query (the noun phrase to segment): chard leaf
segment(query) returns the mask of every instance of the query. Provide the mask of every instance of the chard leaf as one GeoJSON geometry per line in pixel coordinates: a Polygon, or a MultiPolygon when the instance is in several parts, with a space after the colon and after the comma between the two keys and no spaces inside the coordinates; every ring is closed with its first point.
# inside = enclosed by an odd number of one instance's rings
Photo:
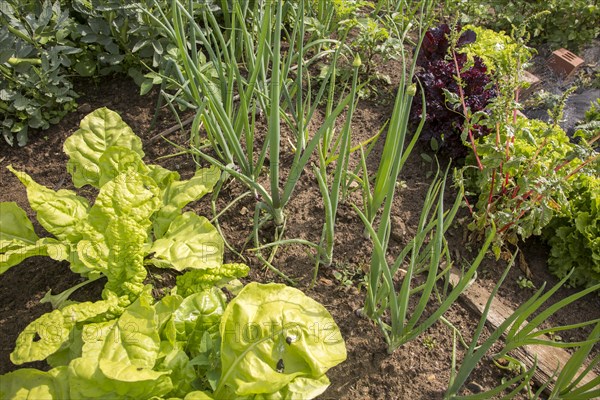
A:
{"type": "Polygon", "coordinates": [[[178,172],[169,170],[159,165],[148,165],[148,171],[147,175],[154,180],[157,185],[161,188],[165,188],[169,186],[172,182],[180,179],[180,176],[178,172]]]}
{"type": "Polygon", "coordinates": [[[145,175],[148,173],[149,169],[145,164],[139,154],[133,150],[128,148],[117,146],[111,146],[100,156],[98,165],[100,170],[99,179],[99,186],[101,187],[105,184],[113,179],[123,172],[132,171],[145,175]]]}
{"type": "Polygon", "coordinates": [[[201,340],[205,331],[211,332],[216,331],[226,305],[226,299],[223,293],[218,289],[214,287],[202,292],[193,294],[185,298],[178,308],[173,314],[173,319],[179,340],[187,340],[191,348],[194,348],[201,340]]]}
{"type": "Polygon", "coordinates": [[[9,357],[14,364],[19,365],[28,362],[43,360],[66,346],[64,345],[70,340],[71,335],[76,323],[93,319],[106,313],[114,306],[113,302],[107,301],[99,301],[94,303],[90,302],[78,303],[65,306],[63,309],[50,312],[43,315],[31,323],[21,332],[16,341],[16,345],[14,350],[9,357]]]}
{"type": "Polygon", "coordinates": [[[295,399],[299,400],[315,398],[323,393],[330,384],[328,376],[324,375],[316,379],[305,377],[297,377],[288,385],[276,393],[269,394],[262,396],[266,400],[280,400],[295,399]]]}
{"type": "Polygon", "coordinates": [[[66,372],[66,368],[62,367],[53,369],[47,372],[29,368],[20,369],[6,374],[1,377],[2,384],[0,387],[0,398],[5,399],[21,400],[34,399],[65,399],[70,397],[67,385],[66,372]]]}
{"type": "Polygon", "coordinates": [[[53,259],[59,261],[65,260],[68,258],[69,250],[67,246],[52,238],[43,238],[31,245],[24,242],[18,243],[14,243],[4,248],[2,254],[0,254],[0,275],[7,271],[10,268],[21,263],[24,259],[35,256],[49,256],[53,259]]]}
{"type": "MultiPolygon", "coordinates": [[[[90,238],[79,242],[77,248],[79,258],[87,268],[93,271],[98,271],[107,277],[108,281],[105,287],[105,291],[113,293],[119,296],[127,295],[131,300],[135,300],[143,288],[143,282],[147,273],[143,265],[143,247],[147,236],[146,229],[126,217],[114,217],[106,226],[103,236],[97,231],[91,230],[87,232],[90,238]]],[[[103,297],[107,299],[107,294],[103,292],[103,297]]]]}
{"type": "Polygon", "coordinates": [[[216,399],[209,394],[203,391],[194,391],[189,393],[184,397],[184,400],[214,400],[216,399]]]}
{"type": "Polygon", "coordinates": [[[31,222],[27,216],[26,212],[14,202],[0,202],[0,251],[1,251],[12,243],[34,244],[38,239],[31,222]]]}
{"type": "Polygon", "coordinates": [[[160,191],[153,180],[134,171],[127,171],[122,173],[106,184],[102,187],[96,199],[94,206],[90,209],[89,216],[89,221],[97,231],[102,232],[106,229],[110,220],[118,216],[124,217],[142,226],[146,227],[150,227],[150,216],[160,207],[160,201],[159,197],[160,191]]]}
{"type": "Polygon", "coordinates": [[[100,170],[99,166],[100,159],[106,150],[112,146],[118,146],[131,149],[141,157],[144,156],[141,141],[121,118],[119,114],[106,108],[100,108],[87,115],[80,123],[80,128],[64,142],[64,151],[70,157],[66,168],[72,176],[75,187],[81,187],[88,184],[100,188],[100,170]]]}
{"type": "Polygon", "coordinates": [[[159,371],[170,371],[170,378],[174,385],[173,390],[168,394],[171,396],[183,397],[188,393],[194,391],[193,383],[197,379],[197,375],[193,365],[190,362],[188,355],[180,348],[173,349],[155,369],[159,371]]]}
{"type": "Polygon", "coordinates": [[[177,217],[185,206],[191,202],[199,199],[212,190],[214,186],[220,178],[220,171],[215,167],[198,170],[190,180],[181,181],[174,179],[169,182],[162,194],[163,205],[155,217],[154,224],[154,234],[157,239],[162,238],[173,219],[177,217]]]}
{"type": "Polygon", "coordinates": [[[161,396],[171,391],[172,383],[168,375],[168,371],[155,371],[137,367],[133,365],[104,360],[99,361],[86,358],[79,358],[72,361],[68,368],[69,374],[70,394],[71,398],[84,399],[145,399],[155,396],[161,396]],[[110,371],[111,378],[105,375],[104,371],[110,371]]]}
{"type": "Polygon", "coordinates": [[[165,268],[171,267],[179,271],[186,269],[217,268],[223,263],[223,239],[207,219],[192,212],[186,212],[173,220],[164,236],[154,242],[148,252],[149,254],[154,253],[154,258],[148,261],[157,266],[165,268]]]}
{"type": "MultiPolygon", "coordinates": [[[[106,360],[117,363],[130,364],[136,367],[147,369],[152,369],[156,361],[159,351],[160,340],[158,332],[158,320],[155,310],[150,303],[152,299],[149,285],[146,292],[142,293],[134,303],[125,310],[106,337],[100,355],[101,360],[106,360]]],[[[118,379],[111,371],[104,371],[101,365],[104,374],[108,377],[118,379]]]]}
{"type": "Polygon", "coordinates": [[[231,264],[223,264],[216,268],[191,270],[176,278],[177,293],[182,296],[188,296],[194,293],[205,290],[214,286],[221,287],[227,283],[237,278],[241,278],[248,275],[249,269],[247,265],[240,263],[233,263],[231,264]]]}
{"type": "Polygon", "coordinates": [[[173,181],[166,189],[163,196],[163,204],[168,205],[172,205],[180,209],[191,202],[199,199],[212,190],[214,186],[220,178],[220,170],[214,166],[206,169],[199,169],[191,179],[183,181],[173,181]]]}
{"type": "Polygon", "coordinates": [[[42,226],[60,240],[72,242],[76,242],[82,238],[77,229],[77,224],[81,221],[86,218],[89,207],[89,205],[86,199],[77,195],[72,191],[63,189],[58,191],[51,190],[37,183],[26,173],[14,170],[11,166],[6,167],[24,184],[27,189],[28,199],[32,209],[36,212],[38,220],[42,226]]]}
{"type": "Polygon", "coordinates": [[[140,294],[146,274],[143,264],[144,253],[143,248],[148,238],[147,229],[151,226],[150,217],[159,206],[159,191],[152,179],[143,176],[134,171],[128,171],[119,175],[113,180],[102,186],[95,203],[90,211],[88,220],[82,229],[84,239],[77,244],[77,260],[90,270],[100,272],[108,278],[106,290],[120,296],[127,295],[132,302],[140,294]]]}
{"type": "MultiPolygon", "coordinates": [[[[236,396],[246,396],[278,392],[299,377],[309,378],[312,386],[315,380],[320,380],[327,370],[346,359],[346,350],[340,331],[331,316],[323,306],[305,295],[299,290],[280,284],[260,284],[253,282],[246,286],[229,304],[225,311],[220,324],[221,341],[221,362],[222,374],[214,397],[218,398],[229,390],[234,392],[236,396]]],[[[293,386],[295,392],[303,389],[293,386]]]]}

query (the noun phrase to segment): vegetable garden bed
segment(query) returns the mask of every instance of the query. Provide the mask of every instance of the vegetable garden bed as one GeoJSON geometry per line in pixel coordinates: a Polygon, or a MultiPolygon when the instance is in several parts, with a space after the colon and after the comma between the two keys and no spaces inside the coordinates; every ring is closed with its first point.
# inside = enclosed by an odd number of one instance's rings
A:
{"type": "MultiPolygon", "coordinates": [[[[498,290],[494,302],[532,321],[556,345],[580,342],[582,351],[565,350],[594,365],[599,374],[600,296],[593,292],[557,310],[551,304],[573,300],[582,290],[561,286],[548,301],[527,310],[518,307],[560,282],[546,267],[551,248],[538,238],[516,241],[538,231],[535,221],[547,223],[544,207],[554,207],[552,196],[536,198],[530,215],[518,208],[533,199],[545,171],[527,167],[535,185],[515,178],[515,188],[498,184],[493,140],[477,137],[486,130],[476,126],[487,100],[503,89],[487,81],[486,92],[460,93],[443,93],[424,88],[427,96],[443,102],[436,125],[449,132],[468,115],[462,139],[427,131],[427,141],[409,143],[421,117],[413,104],[413,123],[398,143],[409,145],[397,179],[382,199],[366,197],[369,175],[376,194],[380,175],[395,173],[382,167],[391,154],[389,138],[404,130],[401,110],[420,89],[405,81],[407,64],[384,57],[397,43],[383,39],[383,31],[371,31],[366,37],[390,46],[372,52],[364,36],[346,36],[359,56],[341,62],[344,87],[335,92],[335,67],[309,66],[305,75],[320,75],[324,96],[315,110],[293,97],[313,84],[298,78],[287,50],[292,38],[306,36],[284,24],[276,12],[255,34],[267,36],[271,23],[281,27],[287,38],[267,37],[279,50],[272,54],[256,49],[279,73],[219,64],[240,81],[258,77],[256,83],[290,109],[278,112],[259,96],[244,104],[243,84],[230,94],[213,73],[185,72],[204,93],[213,88],[202,112],[183,111],[178,117],[194,122],[176,130],[172,112],[165,106],[156,111],[160,92],[145,80],[145,97],[129,77],[78,78],[73,89],[80,94],[78,109],[42,133],[29,134],[29,144],[21,149],[0,142],[0,199],[4,223],[25,213],[39,236],[40,247],[22,254],[48,254],[54,236],[77,256],[32,257],[13,267],[13,243],[3,245],[0,285],[0,370],[0,393],[47,389],[56,396],[68,382],[71,397],[110,396],[118,390],[122,398],[148,398],[152,395],[192,399],[241,397],[241,393],[298,398],[442,399],[461,394],[481,394],[503,385],[511,398],[532,398],[542,382],[530,382],[535,372],[519,362],[515,353],[504,353],[505,344],[537,339],[524,331],[511,331],[517,341],[485,341],[496,336],[500,318],[489,326],[460,294],[471,277],[488,293],[498,290]],[[70,216],[80,221],[65,228],[39,209],[54,200],[32,200],[31,180],[54,191],[71,190],[83,197],[65,199],[83,206],[70,216]],[[439,147],[467,152],[476,139],[481,151],[465,161],[476,167],[480,154],[487,169],[468,177],[484,192],[477,200],[474,187],[466,189],[472,213],[460,206],[463,196],[462,175],[440,172],[456,166],[439,147]],[[80,306],[55,295],[98,275],[100,279],[78,289],[69,299],[108,308],[86,318],[69,320],[65,314],[60,326],[31,323],[45,314],[80,313],[80,306]],[[252,328],[272,324],[257,342],[236,334],[239,323],[252,328]],[[98,327],[109,329],[100,354],[84,333],[98,327]],[[235,127],[245,133],[238,149],[217,141],[235,127]],[[501,203],[491,201],[512,192],[513,220],[507,220],[501,203]],[[145,340],[145,354],[125,348],[129,333],[145,340]],[[85,158],[104,140],[113,144],[92,157],[101,157],[90,168],[85,158]],[[115,111],[138,138],[119,122],[116,140],[102,130],[117,121],[115,111]],[[125,272],[110,269],[126,257],[138,269],[125,272]],[[464,274],[452,291],[448,272],[453,265],[464,274]],[[51,340],[57,327],[72,335],[57,345],[51,340]],[[119,253],[123,228],[131,238],[132,248],[119,253]],[[137,384],[126,386],[123,371],[112,372],[120,362],[137,384]],[[198,337],[197,309],[210,324],[198,337]],[[224,260],[209,246],[225,239],[224,260]],[[122,211],[138,194],[151,200],[122,211]],[[193,202],[214,186],[218,196],[193,202]],[[578,324],[596,322],[564,332],[553,327],[578,324]],[[282,71],[284,86],[266,83],[282,71]],[[301,292],[281,286],[252,283],[293,283],[301,292]],[[312,113],[308,121],[297,120],[297,112],[312,113]],[[466,111],[464,96],[478,98],[466,111]],[[298,328],[283,329],[288,315],[298,328]],[[209,168],[209,161],[227,172],[222,175],[209,168]],[[106,340],[116,335],[124,340],[122,346],[106,340]],[[376,78],[363,85],[364,71],[376,78]],[[227,164],[230,150],[239,165],[227,164]],[[480,206],[499,207],[493,215],[480,206]],[[139,322],[152,313],[155,322],[139,322]],[[117,260],[101,256],[115,251],[117,260]],[[15,343],[30,343],[15,352],[15,343]],[[214,239],[200,242],[198,233],[214,239]],[[106,244],[97,242],[104,229],[106,244]],[[80,251],[82,241],[93,250],[80,251]],[[37,332],[23,338],[25,328],[37,332]],[[389,301],[396,292],[403,301],[389,301]],[[246,289],[234,283],[239,276],[246,289]],[[532,189],[522,195],[520,185],[532,189]],[[214,142],[205,141],[206,129],[214,142]],[[395,254],[407,256],[395,263],[395,254]],[[128,321],[137,327],[127,332],[128,321]],[[268,257],[274,243],[278,250],[268,257]],[[372,270],[383,271],[374,279],[372,270]]],[[[469,33],[452,43],[451,32],[441,28],[424,42],[430,58],[416,61],[425,70],[445,75],[447,88],[464,73],[464,85],[476,85],[486,67],[459,55],[457,49],[474,41],[469,33]]],[[[556,153],[543,137],[524,139],[515,146],[529,157],[566,157],[567,136],[558,132],[556,153]]],[[[572,175],[598,166],[592,148],[581,146],[572,175]]],[[[513,127],[554,136],[557,127],[515,118],[513,127]]],[[[594,221],[577,219],[586,212],[583,199],[571,218],[589,231],[594,221]]],[[[200,103],[204,98],[184,85],[188,101],[200,103]]],[[[581,282],[594,274],[580,270],[572,276],[581,282]]],[[[550,229],[566,229],[562,219],[550,229]]],[[[495,137],[510,137],[498,127],[495,137]]],[[[586,197],[585,180],[578,188],[586,197]]],[[[364,20],[361,29],[375,29],[364,20]]]]}
{"type": "MultiPolygon", "coordinates": [[[[339,325],[348,350],[348,360],[330,372],[331,386],[322,398],[442,398],[449,376],[452,342],[452,332],[442,323],[436,324],[417,340],[409,343],[390,357],[385,350],[385,344],[373,325],[355,313],[362,306],[364,289],[357,289],[364,276],[363,268],[367,265],[371,245],[363,238],[360,220],[346,207],[338,229],[338,258],[331,270],[323,269],[316,288],[306,291],[312,272],[312,263],[301,246],[282,247],[275,264],[289,275],[299,278],[300,286],[309,295],[325,305],[339,325]]],[[[172,126],[171,114],[166,111],[161,112],[157,126],[150,128],[157,94],[139,98],[137,87],[127,79],[118,78],[91,85],[80,102],[80,111],[66,117],[61,124],[51,128],[46,137],[37,136],[31,144],[20,150],[3,145],[2,166],[10,165],[27,172],[39,183],[56,189],[67,188],[72,184],[65,174],[66,157],[62,151],[63,140],[74,132],[80,120],[91,110],[105,106],[117,111],[142,138],[142,142],[172,126]]],[[[66,269],[64,264],[36,256],[4,274],[0,280],[2,373],[17,369],[8,358],[17,336],[31,321],[53,308],[48,304],[40,304],[39,300],[50,290],[56,294],[80,282],[80,278],[66,269]]],[[[414,230],[414,219],[426,190],[429,168],[416,151],[401,178],[410,190],[404,190],[393,217],[399,233],[394,238],[396,247],[402,245],[414,230]]],[[[306,178],[292,204],[295,222],[290,224],[290,236],[311,239],[318,234],[313,227],[323,219],[323,210],[317,204],[318,190],[310,178],[306,178]]],[[[247,201],[228,211],[221,219],[223,232],[234,247],[242,246],[252,226],[250,213],[251,201],[247,201]]],[[[387,96],[372,102],[359,111],[354,132],[365,137],[384,122],[391,92],[387,96]]],[[[148,160],[178,171],[184,176],[190,176],[196,168],[188,156],[160,159],[173,153],[172,147],[161,141],[145,148],[148,160]]],[[[538,241],[524,247],[534,286],[546,281],[551,285],[558,280],[548,273],[545,265],[548,248],[538,241]]],[[[600,297],[592,295],[577,302],[574,308],[560,312],[553,324],[579,323],[581,315],[600,317],[600,297]]],[[[518,281],[525,273],[514,267],[499,295],[501,301],[511,307],[517,306],[532,293],[531,289],[521,288],[518,281]]],[[[0,201],[15,201],[27,210],[30,217],[34,215],[28,206],[25,192],[14,175],[2,167],[0,174],[3,189],[0,201]]],[[[475,390],[493,388],[507,373],[487,361],[473,374],[471,387],[475,390]]],[[[466,335],[471,333],[479,317],[458,301],[446,316],[466,335]]],[[[503,266],[489,260],[480,282],[489,288],[493,287],[503,266]]],[[[252,265],[250,278],[266,282],[279,279],[256,263],[252,265]]],[[[154,269],[149,279],[161,288],[174,284],[173,276],[154,269]]],[[[477,243],[465,242],[466,237],[460,230],[450,234],[453,247],[461,252],[477,243]]],[[[99,298],[101,286],[83,288],[74,294],[74,299],[99,298]]],[[[235,198],[242,188],[234,182],[218,201],[223,205],[235,198]]],[[[188,139],[185,131],[178,131],[168,138],[183,144],[188,139]]],[[[192,207],[201,213],[210,209],[205,200],[192,207]]],[[[576,292],[565,288],[558,292],[557,299],[576,292]]],[[[38,368],[48,369],[42,361],[31,365],[38,368]]],[[[581,340],[586,334],[581,332],[570,340],[581,340]]],[[[226,259],[235,260],[235,255],[227,252],[226,259]]]]}

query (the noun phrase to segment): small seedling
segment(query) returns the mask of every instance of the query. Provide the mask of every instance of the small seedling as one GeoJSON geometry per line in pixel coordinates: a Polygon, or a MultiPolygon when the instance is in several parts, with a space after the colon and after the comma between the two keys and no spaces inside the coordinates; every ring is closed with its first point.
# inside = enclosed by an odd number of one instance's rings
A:
{"type": "Polygon", "coordinates": [[[562,342],[563,340],[563,338],[559,335],[552,331],[551,331],[547,334],[551,341],[552,340],[554,342],[562,342]]]}
{"type": "Polygon", "coordinates": [[[523,276],[519,276],[518,280],[517,278],[517,283],[521,289],[534,289],[536,288],[533,282],[525,277],[523,276]]]}
{"type": "Polygon", "coordinates": [[[430,351],[434,350],[437,346],[437,340],[434,338],[430,336],[427,336],[423,338],[423,345],[430,351]]]}

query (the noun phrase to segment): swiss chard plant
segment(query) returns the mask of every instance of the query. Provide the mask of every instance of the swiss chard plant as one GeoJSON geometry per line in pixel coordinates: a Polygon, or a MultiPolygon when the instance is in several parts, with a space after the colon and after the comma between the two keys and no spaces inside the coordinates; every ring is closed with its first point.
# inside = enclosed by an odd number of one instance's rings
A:
{"type": "Polygon", "coordinates": [[[39,238],[25,212],[14,202],[0,203],[0,274],[31,256],[48,256],[56,260],[68,260],[72,271],[92,280],[104,277],[106,282],[102,295],[103,300],[98,302],[69,304],[67,300],[72,290],[59,295],[46,297],[58,308],[34,322],[20,335],[10,359],[17,364],[43,359],[59,350],[63,343],[43,334],[41,330],[51,321],[64,333],[72,332],[78,324],[88,320],[118,315],[142,293],[147,272],[144,265],[151,265],[179,270],[216,268],[222,264],[223,240],[207,219],[192,212],[181,213],[184,206],[210,192],[221,175],[216,168],[200,169],[190,180],[180,180],[179,174],[157,165],[147,165],[142,161],[143,153],[140,140],[115,112],[103,108],[93,112],[83,119],[79,130],[66,140],[64,148],[69,157],[68,167],[76,187],[91,185],[100,189],[93,205],[73,191],[64,189],[55,191],[38,184],[27,174],[8,167],[26,187],[30,204],[41,226],[53,236],[39,238]]]}
{"type": "Polygon", "coordinates": [[[345,346],[338,327],[324,307],[298,290],[277,284],[261,285],[252,282],[240,291],[238,278],[246,276],[249,269],[245,264],[223,264],[223,240],[208,220],[191,212],[182,212],[183,207],[211,190],[221,175],[216,168],[201,169],[189,180],[181,180],[178,173],[143,161],[141,141],[116,113],[104,108],[95,111],[82,120],[79,130],[65,141],[64,150],[69,155],[68,168],[76,187],[91,185],[100,190],[93,205],[70,190],[53,191],[38,184],[26,174],[9,167],[26,186],[31,207],[36,212],[38,221],[53,237],[38,238],[23,208],[12,202],[0,203],[0,274],[32,255],[46,255],[57,260],[68,260],[72,270],[93,280],[101,277],[106,279],[101,301],[71,302],[67,297],[82,284],[59,295],[47,294],[44,300],[51,301],[55,309],[29,324],[18,338],[10,360],[16,364],[44,360],[53,368],[46,372],[29,368],[20,369],[2,376],[1,398],[19,397],[60,399],[77,398],[169,399],[272,398],[314,398],[329,386],[326,371],[346,358],[345,346]],[[152,297],[152,286],[144,283],[147,264],[184,271],[169,294],[157,301],[152,297]],[[225,285],[237,295],[230,303],[221,288],[225,285]]]}

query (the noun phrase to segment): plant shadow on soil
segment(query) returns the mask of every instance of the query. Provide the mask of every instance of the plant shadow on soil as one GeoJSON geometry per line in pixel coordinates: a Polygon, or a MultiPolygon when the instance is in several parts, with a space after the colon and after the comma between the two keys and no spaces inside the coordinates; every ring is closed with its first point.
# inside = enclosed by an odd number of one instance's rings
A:
{"type": "MultiPolygon", "coordinates": [[[[298,287],[325,306],[338,324],[347,344],[348,360],[327,373],[332,383],[321,399],[442,399],[451,369],[452,331],[439,321],[418,338],[389,355],[381,334],[376,326],[355,313],[364,303],[364,289],[357,288],[369,263],[371,244],[363,236],[363,225],[350,206],[351,200],[360,204],[360,194],[351,192],[349,202],[340,205],[336,228],[336,243],[333,266],[320,269],[318,282],[314,289],[307,289],[313,273],[314,262],[307,248],[293,245],[280,248],[272,264],[300,282],[298,287]],[[344,274],[355,284],[345,285],[338,281],[339,274],[344,274]]],[[[28,205],[25,189],[5,167],[10,165],[29,174],[39,183],[55,189],[74,189],[65,167],[67,159],[62,150],[63,141],[78,128],[79,122],[86,114],[100,107],[107,107],[118,112],[143,141],[146,161],[179,171],[183,178],[191,176],[197,166],[188,155],[160,159],[177,151],[163,140],[150,142],[150,138],[175,124],[173,116],[168,110],[160,110],[155,126],[151,126],[158,94],[155,90],[148,96],[140,97],[136,86],[126,78],[114,77],[99,83],[81,82],[78,110],[47,131],[33,136],[25,148],[12,148],[0,142],[0,201],[15,201],[26,210],[30,218],[35,221],[34,214],[28,205]]],[[[50,305],[38,302],[48,290],[58,293],[81,281],[78,275],[71,273],[66,262],[58,263],[47,258],[35,257],[15,266],[0,277],[0,374],[22,367],[48,368],[44,361],[22,366],[14,366],[8,359],[18,334],[34,319],[51,310],[50,305]]],[[[393,220],[392,252],[396,255],[413,235],[424,197],[431,180],[432,167],[418,155],[428,149],[416,148],[399,178],[405,183],[395,201],[393,220]]],[[[323,210],[317,183],[311,172],[307,171],[300,180],[287,210],[286,238],[298,238],[318,242],[321,232],[323,210]]],[[[377,132],[391,113],[395,86],[381,88],[378,99],[363,102],[357,109],[352,129],[353,143],[365,140],[377,132]]],[[[255,200],[248,195],[218,219],[225,238],[236,249],[244,249],[251,230],[255,200]]],[[[548,273],[545,264],[549,249],[534,239],[521,246],[537,287],[545,280],[552,286],[558,280],[548,273]]],[[[600,318],[600,295],[589,295],[552,319],[553,325],[579,322],[584,318],[600,318]]],[[[516,281],[523,273],[514,266],[499,294],[501,300],[514,309],[534,292],[519,286],[516,281]]],[[[506,373],[485,359],[470,378],[475,388],[488,389],[500,383],[506,373]]],[[[444,315],[468,338],[472,334],[479,317],[458,302],[444,315]]],[[[470,243],[460,227],[449,231],[449,243],[466,260],[473,259],[467,248],[478,249],[479,242],[470,243]]],[[[251,268],[249,279],[264,282],[280,280],[273,274],[264,269],[248,249],[242,252],[251,268]]],[[[487,260],[480,274],[481,284],[491,289],[502,272],[505,264],[487,260]]],[[[221,209],[246,190],[237,182],[229,182],[222,190],[217,201],[217,209],[221,209]]],[[[98,281],[77,291],[73,298],[80,301],[99,300],[103,281],[98,281]]],[[[156,286],[174,284],[174,274],[154,269],[148,276],[156,286]]],[[[188,208],[204,215],[210,215],[209,196],[188,208]]],[[[169,140],[185,146],[189,137],[186,130],[171,133],[169,140]]],[[[369,159],[369,167],[373,170],[384,142],[382,137],[369,159]]],[[[291,158],[284,156],[282,176],[285,177],[291,158]]],[[[556,300],[575,292],[567,288],[560,290],[556,300]]],[[[582,339],[589,331],[584,331],[564,339],[573,340],[582,339]]],[[[241,261],[233,253],[225,252],[227,261],[241,261]]],[[[79,193],[92,199],[96,194],[84,188],[79,193]]],[[[43,229],[34,221],[36,232],[43,235],[43,229]]],[[[449,193],[445,204],[451,204],[454,195],[449,193]]],[[[464,351],[458,346],[459,363],[464,351]]]]}

